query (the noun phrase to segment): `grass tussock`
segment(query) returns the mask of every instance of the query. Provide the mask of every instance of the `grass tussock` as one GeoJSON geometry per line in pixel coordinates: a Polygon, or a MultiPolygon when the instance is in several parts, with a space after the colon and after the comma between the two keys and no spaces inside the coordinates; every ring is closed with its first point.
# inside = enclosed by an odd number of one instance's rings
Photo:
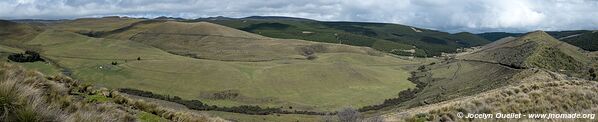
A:
{"type": "Polygon", "coordinates": [[[531,114],[554,113],[597,113],[598,111],[598,82],[572,78],[559,74],[546,71],[541,71],[540,73],[522,80],[522,83],[495,90],[468,98],[444,104],[440,104],[427,110],[429,112],[420,113],[407,118],[405,121],[488,121],[486,120],[466,119],[458,118],[456,114],[460,112],[476,114],[485,113],[514,113],[531,114]]]}
{"type": "Polygon", "coordinates": [[[36,71],[31,71],[6,63],[1,63],[0,68],[0,121],[84,121],[92,122],[96,121],[111,122],[146,121],[144,118],[138,118],[138,114],[149,113],[170,121],[187,122],[208,122],[226,121],[219,118],[187,112],[183,112],[175,110],[164,108],[155,104],[129,98],[116,91],[103,88],[95,88],[91,85],[81,83],[65,76],[55,76],[47,77],[36,71]]]}

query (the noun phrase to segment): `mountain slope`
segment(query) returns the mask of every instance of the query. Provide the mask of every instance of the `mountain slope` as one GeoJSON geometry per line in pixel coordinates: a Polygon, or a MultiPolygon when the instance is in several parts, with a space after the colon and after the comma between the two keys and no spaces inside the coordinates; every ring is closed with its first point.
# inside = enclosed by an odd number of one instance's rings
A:
{"type": "Polygon", "coordinates": [[[560,38],[559,40],[564,41],[570,44],[575,45],[585,50],[590,51],[598,51],[598,31],[593,31],[589,32],[573,35],[560,38]]]}
{"type": "Polygon", "coordinates": [[[9,21],[4,20],[0,20],[0,44],[9,45],[14,46],[24,42],[30,40],[38,34],[43,31],[43,29],[35,26],[24,24],[17,23],[9,21]]]}
{"type": "Polygon", "coordinates": [[[106,32],[110,34],[91,37],[67,31],[48,29],[21,45],[36,48],[49,63],[43,63],[44,66],[55,68],[74,77],[94,84],[111,88],[130,88],[149,91],[159,94],[176,96],[190,100],[200,100],[206,104],[224,107],[247,105],[279,108],[284,105],[283,110],[330,112],[346,106],[363,106],[376,103],[393,96],[398,92],[414,86],[407,80],[409,68],[420,63],[389,56],[366,47],[331,44],[289,39],[276,39],[257,35],[209,23],[189,23],[158,21],[129,26],[106,32]],[[183,52],[191,52],[208,58],[174,55],[177,50],[183,52]],[[236,97],[214,97],[224,93],[236,94],[236,97]],[[356,102],[350,99],[364,98],[356,102]],[[159,48],[162,44],[167,46],[159,48]]]}
{"type": "Polygon", "coordinates": [[[330,53],[341,52],[365,54],[376,54],[376,51],[367,48],[363,48],[334,44],[323,44],[299,40],[278,39],[266,37],[218,25],[205,22],[192,23],[170,22],[156,23],[156,25],[145,25],[151,27],[140,31],[130,37],[130,40],[150,45],[156,47],[174,54],[188,56],[196,58],[205,59],[233,61],[264,61],[286,59],[304,59],[317,53],[330,53]]]}
{"type": "Polygon", "coordinates": [[[49,24],[49,28],[55,29],[56,30],[60,30],[74,32],[84,34],[92,34],[100,32],[110,31],[127,26],[133,23],[138,22],[143,20],[141,19],[130,18],[110,17],[105,17],[103,18],[82,18],[73,20],[69,20],[56,23],[53,23],[49,24]]]}
{"type": "Polygon", "coordinates": [[[204,21],[218,24],[262,35],[270,37],[293,39],[298,39],[321,42],[335,43],[339,43],[351,45],[371,47],[375,49],[402,55],[431,56],[436,56],[443,52],[455,52],[456,49],[462,47],[470,47],[488,43],[491,42],[474,34],[466,33],[454,34],[402,25],[382,23],[350,22],[327,22],[295,18],[277,17],[249,17],[240,19],[228,18],[224,19],[212,18],[197,19],[192,21],[204,21]],[[416,54],[402,52],[401,50],[411,50],[416,49],[416,54]],[[378,44],[383,43],[384,45],[378,44]]]}
{"type": "Polygon", "coordinates": [[[589,64],[593,62],[581,49],[555,39],[545,32],[534,31],[517,38],[513,37],[501,39],[473,51],[456,54],[455,58],[448,58],[444,61],[420,67],[417,71],[412,73],[411,81],[417,84],[416,88],[408,92],[402,91],[397,98],[387,99],[381,106],[387,106],[379,110],[390,113],[381,115],[387,121],[476,121],[476,119],[465,119],[456,117],[457,112],[470,113],[562,113],[597,111],[593,96],[586,95],[596,93],[596,82],[587,80],[594,73],[589,64]],[[578,101],[578,103],[565,101],[578,101]]]}
{"type": "Polygon", "coordinates": [[[454,58],[449,57],[445,60],[441,62],[422,66],[416,71],[412,73],[410,80],[417,84],[415,89],[400,92],[398,97],[387,100],[381,104],[362,108],[361,111],[378,110],[386,111],[403,110],[420,106],[424,106],[454,99],[475,95],[514,84],[522,80],[522,76],[526,76],[535,73],[539,69],[554,72],[560,72],[583,79],[590,79],[596,75],[591,76],[592,71],[590,66],[591,60],[578,48],[557,40],[546,33],[541,31],[535,31],[518,38],[505,38],[482,47],[473,51],[460,53],[454,58]]]}
{"type": "MultiPolygon", "coordinates": [[[[595,31],[585,30],[574,30],[572,31],[549,31],[545,32],[557,39],[568,43],[572,45],[576,46],[588,51],[594,51],[598,50],[598,41],[596,41],[598,33],[594,30],[595,31]]],[[[486,32],[488,33],[484,33],[476,34],[482,37],[491,41],[494,41],[502,38],[511,36],[514,37],[519,37],[525,34],[521,33],[516,33],[496,32],[486,32]]]]}
{"type": "Polygon", "coordinates": [[[585,75],[589,67],[590,59],[581,52],[582,50],[564,42],[559,41],[543,31],[535,31],[527,34],[519,38],[508,41],[498,41],[483,47],[477,51],[467,54],[459,56],[460,59],[482,61],[491,62],[514,67],[523,68],[544,68],[550,70],[570,74],[585,75]]]}
{"type": "MultiPolygon", "coordinates": [[[[546,118],[543,119],[539,118],[535,119],[526,114],[570,113],[589,114],[598,112],[598,107],[595,103],[598,92],[598,82],[574,78],[561,74],[545,70],[541,70],[532,71],[518,76],[520,80],[511,85],[470,96],[455,99],[435,104],[413,108],[383,115],[384,121],[506,121],[540,121],[549,120],[546,118]],[[521,119],[503,119],[494,117],[485,119],[467,118],[458,117],[458,113],[469,114],[480,114],[515,113],[520,113],[526,115],[521,117],[521,119]]],[[[568,119],[558,119],[558,121],[593,121],[589,118],[568,119]]]]}

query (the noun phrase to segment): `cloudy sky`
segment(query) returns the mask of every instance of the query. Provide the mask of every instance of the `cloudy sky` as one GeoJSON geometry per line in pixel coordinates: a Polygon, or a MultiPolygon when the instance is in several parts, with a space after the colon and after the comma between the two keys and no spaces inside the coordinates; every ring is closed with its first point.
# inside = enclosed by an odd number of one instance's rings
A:
{"type": "Polygon", "coordinates": [[[140,17],[147,17],[168,16],[188,18],[208,17],[215,16],[242,17],[259,15],[264,16],[288,16],[330,21],[361,21],[395,23],[452,32],[466,31],[473,32],[505,31],[512,32],[521,32],[535,30],[564,30],[587,29],[598,29],[598,0],[291,0],[151,0],[1,0],[0,5],[0,19],[68,19],[84,17],[96,17],[114,15],[140,17]]]}

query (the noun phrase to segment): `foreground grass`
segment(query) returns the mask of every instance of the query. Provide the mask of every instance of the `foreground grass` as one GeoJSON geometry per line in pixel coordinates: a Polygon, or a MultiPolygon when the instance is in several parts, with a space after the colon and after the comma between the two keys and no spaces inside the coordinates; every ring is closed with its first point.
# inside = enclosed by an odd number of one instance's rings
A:
{"type": "Polygon", "coordinates": [[[151,121],[156,120],[161,121],[165,120],[170,121],[191,121],[195,122],[212,121],[225,121],[218,118],[212,118],[205,115],[201,115],[185,112],[181,112],[161,107],[155,104],[129,98],[119,94],[120,93],[103,88],[98,89],[90,85],[80,84],[79,82],[64,76],[57,76],[47,77],[38,72],[24,69],[14,65],[6,63],[0,63],[0,111],[5,114],[0,115],[0,120],[5,121],[97,121],[112,122],[135,121],[138,119],[151,121]],[[140,114],[138,118],[133,115],[140,114]],[[153,116],[146,114],[151,112],[153,116]]]}
{"type": "MultiPolygon", "coordinates": [[[[512,77],[521,79],[517,83],[471,96],[464,97],[435,104],[404,110],[398,113],[394,113],[385,115],[386,121],[547,121],[542,119],[528,119],[525,116],[520,119],[499,119],[495,118],[487,119],[467,119],[458,117],[457,113],[461,112],[466,114],[469,113],[473,114],[488,113],[494,114],[499,113],[520,113],[524,114],[565,113],[572,113],[589,114],[598,112],[597,99],[596,95],[598,92],[598,82],[575,78],[541,69],[529,69],[512,77]]],[[[551,119],[550,121],[592,121],[588,119],[551,119]]]]}

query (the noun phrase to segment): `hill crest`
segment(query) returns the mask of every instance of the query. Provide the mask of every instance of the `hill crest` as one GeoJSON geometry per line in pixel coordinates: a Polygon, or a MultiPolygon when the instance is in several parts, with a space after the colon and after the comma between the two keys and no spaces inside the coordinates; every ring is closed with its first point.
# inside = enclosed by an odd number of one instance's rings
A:
{"type": "Polygon", "coordinates": [[[590,61],[588,57],[583,54],[579,48],[558,40],[554,38],[547,33],[542,31],[535,31],[526,34],[521,37],[513,39],[508,39],[494,42],[485,46],[478,50],[470,53],[459,56],[456,58],[467,60],[472,60],[496,63],[517,68],[542,68],[554,71],[561,72],[568,74],[584,74],[590,61]]]}

